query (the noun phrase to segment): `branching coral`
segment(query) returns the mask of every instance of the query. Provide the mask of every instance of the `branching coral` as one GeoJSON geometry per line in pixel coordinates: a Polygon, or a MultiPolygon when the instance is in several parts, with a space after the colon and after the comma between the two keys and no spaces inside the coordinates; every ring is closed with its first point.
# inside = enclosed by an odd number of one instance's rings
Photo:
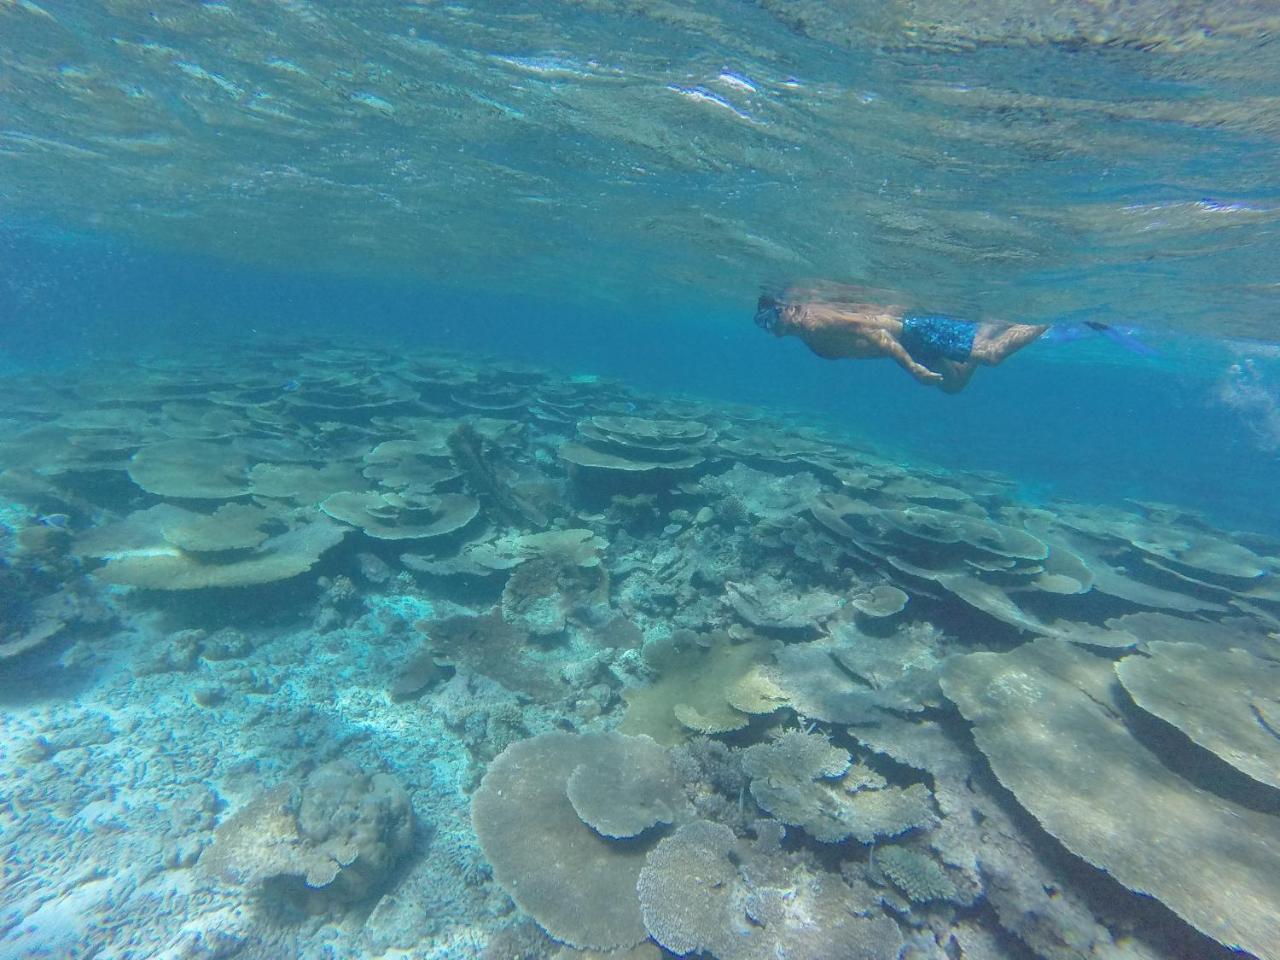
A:
{"type": "Polygon", "coordinates": [[[893,845],[879,848],[874,852],[874,864],[892,884],[917,903],[949,899],[956,895],[957,889],[940,865],[930,857],[904,846],[893,845]]]}

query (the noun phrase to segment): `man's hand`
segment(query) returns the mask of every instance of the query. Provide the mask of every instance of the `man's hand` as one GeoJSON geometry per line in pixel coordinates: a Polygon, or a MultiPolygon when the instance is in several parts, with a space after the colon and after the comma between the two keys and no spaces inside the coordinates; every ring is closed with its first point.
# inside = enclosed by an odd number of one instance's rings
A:
{"type": "Polygon", "coordinates": [[[933,385],[941,383],[944,379],[943,375],[933,371],[926,367],[917,363],[913,363],[909,369],[913,376],[921,383],[927,385],[933,385]]]}
{"type": "Polygon", "coordinates": [[[878,329],[870,338],[877,344],[886,356],[890,357],[909,373],[920,383],[927,385],[936,385],[943,382],[944,377],[919,363],[911,356],[897,339],[886,331],[878,329]]]}
{"type": "Polygon", "coordinates": [[[933,385],[941,383],[945,379],[943,375],[921,364],[904,351],[895,341],[895,345],[901,351],[906,358],[904,363],[895,353],[895,357],[919,383],[926,385],[933,385]]]}

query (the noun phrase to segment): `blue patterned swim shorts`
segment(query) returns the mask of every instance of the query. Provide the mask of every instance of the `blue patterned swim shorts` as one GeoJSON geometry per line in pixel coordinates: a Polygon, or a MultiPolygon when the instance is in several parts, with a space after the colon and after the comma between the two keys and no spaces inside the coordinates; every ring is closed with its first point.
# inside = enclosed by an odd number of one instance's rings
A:
{"type": "Polygon", "coordinates": [[[970,357],[978,325],[973,322],[940,315],[909,316],[903,319],[900,341],[904,349],[918,362],[926,366],[932,361],[941,358],[959,362],[967,361],[970,357]]]}

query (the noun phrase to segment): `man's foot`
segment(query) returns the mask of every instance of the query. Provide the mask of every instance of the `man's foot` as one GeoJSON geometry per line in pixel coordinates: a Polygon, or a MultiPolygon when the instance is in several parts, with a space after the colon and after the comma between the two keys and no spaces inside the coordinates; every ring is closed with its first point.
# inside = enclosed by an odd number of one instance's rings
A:
{"type": "Polygon", "coordinates": [[[996,365],[1018,350],[1039,338],[1048,329],[1048,325],[1038,325],[1016,324],[1004,326],[984,324],[978,331],[971,353],[971,358],[987,365],[996,365]]]}

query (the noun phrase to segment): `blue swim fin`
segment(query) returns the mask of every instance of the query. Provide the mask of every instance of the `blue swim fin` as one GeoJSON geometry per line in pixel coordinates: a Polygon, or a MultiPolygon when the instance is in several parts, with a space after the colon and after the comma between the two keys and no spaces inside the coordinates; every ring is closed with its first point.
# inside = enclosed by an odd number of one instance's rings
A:
{"type": "Polygon", "coordinates": [[[1131,352],[1141,356],[1149,357],[1157,355],[1157,351],[1139,339],[1137,328],[1125,326],[1113,326],[1095,321],[1085,321],[1085,325],[1106,337],[1131,352]]]}

